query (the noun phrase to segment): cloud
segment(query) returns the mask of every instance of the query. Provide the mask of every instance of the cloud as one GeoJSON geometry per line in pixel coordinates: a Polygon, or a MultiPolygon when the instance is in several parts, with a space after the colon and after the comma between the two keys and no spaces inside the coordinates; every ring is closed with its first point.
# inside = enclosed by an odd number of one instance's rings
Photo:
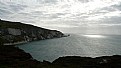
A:
{"type": "Polygon", "coordinates": [[[90,0],[77,0],[83,3],[91,2],[90,1],[90,0]]]}
{"type": "Polygon", "coordinates": [[[118,4],[110,6],[113,8],[118,9],[116,10],[121,10],[121,2],[118,3],[118,4]]]}
{"type": "Polygon", "coordinates": [[[44,3],[49,3],[53,4],[59,1],[57,0],[38,0],[36,1],[42,4],[42,3],[46,4],[44,3]]]}
{"type": "Polygon", "coordinates": [[[0,14],[3,15],[11,14],[12,12],[9,11],[5,9],[0,9],[0,14]]]}
{"type": "MultiPolygon", "coordinates": [[[[4,1],[0,1],[0,17],[1,19],[5,19],[10,20],[12,18],[17,18],[17,15],[16,17],[12,17],[22,11],[26,8],[28,7],[25,5],[20,4],[12,2],[4,1]]],[[[14,20],[13,19],[13,21],[14,21],[14,20]]]]}
{"type": "Polygon", "coordinates": [[[27,22],[28,23],[30,22],[30,23],[32,23],[36,25],[36,24],[40,24],[40,26],[44,26],[44,25],[50,27],[54,26],[54,27],[59,27],[57,25],[62,25],[63,27],[67,27],[68,28],[68,25],[69,27],[71,26],[72,27],[74,26],[75,27],[76,26],[76,27],[79,27],[83,25],[86,26],[87,25],[88,26],[87,24],[91,25],[91,24],[100,24],[100,25],[109,23],[108,24],[113,24],[114,23],[114,24],[120,24],[121,22],[120,22],[120,18],[121,18],[121,0],[16,0],[16,1],[11,2],[9,1],[9,2],[8,1],[2,1],[2,2],[0,2],[0,18],[2,18],[2,19],[12,20],[12,21],[21,21],[21,22],[27,22]],[[42,23],[42,25],[40,23],[42,23]]]}
{"type": "Polygon", "coordinates": [[[12,11],[8,10],[8,6],[5,4],[1,2],[0,3],[0,17],[5,18],[10,14],[12,14],[12,11]]]}
{"type": "Polygon", "coordinates": [[[9,6],[11,9],[12,10],[16,12],[16,11],[20,11],[25,9],[27,6],[19,4],[13,5],[14,4],[10,4],[9,6]]]}

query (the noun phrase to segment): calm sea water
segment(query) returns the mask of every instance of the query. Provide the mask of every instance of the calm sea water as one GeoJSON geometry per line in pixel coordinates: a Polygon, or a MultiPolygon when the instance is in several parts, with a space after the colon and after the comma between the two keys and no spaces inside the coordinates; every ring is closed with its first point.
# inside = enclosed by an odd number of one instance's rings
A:
{"type": "Polygon", "coordinates": [[[38,41],[32,42],[26,44],[20,45],[18,47],[24,50],[32,55],[33,57],[34,58],[40,61],[46,60],[51,61],[52,61],[56,59],[61,56],[79,56],[96,57],[100,56],[115,55],[121,55],[121,35],[89,35],[75,34],[71,34],[71,36],[67,37],[52,39],[38,41]]]}

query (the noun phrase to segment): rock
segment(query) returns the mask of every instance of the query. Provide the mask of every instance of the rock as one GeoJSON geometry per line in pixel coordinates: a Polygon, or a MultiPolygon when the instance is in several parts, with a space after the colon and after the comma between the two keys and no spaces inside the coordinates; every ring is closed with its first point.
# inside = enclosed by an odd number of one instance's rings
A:
{"type": "Polygon", "coordinates": [[[93,58],[89,57],[83,57],[75,56],[71,56],[61,57],[52,62],[53,64],[58,65],[61,67],[65,67],[66,65],[66,68],[120,68],[121,66],[121,56],[119,55],[115,55],[113,56],[106,56],[93,58]]]}
{"type": "Polygon", "coordinates": [[[57,38],[64,37],[64,34],[62,32],[55,30],[51,30],[35,26],[27,24],[25,24],[18,22],[12,22],[8,21],[0,20],[0,37],[2,38],[4,46],[5,45],[7,44],[8,45],[16,45],[17,43],[20,44],[20,42],[28,42],[37,40],[41,40],[48,39],[57,38]]]}
{"type": "Polygon", "coordinates": [[[52,62],[52,63],[48,61],[44,60],[43,62],[38,61],[34,59],[33,58],[29,53],[26,53],[22,50],[17,47],[11,46],[0,46],[0,68],[121,68],[121,57],[120,55],[108,56],[97,57],[95,58],[88,57],[72,56],[60,57],[52,62]]]}
{"type": "Polygon", "coordinates": [[[11,46],[5,46],[2,44],[7,44],[7,43],[11,45],[16,44],[20,44],[21,40],[23,42],[27,42],[37,40],[41,40],[55,38],[66,37],[71,35],[65,35],[61,32],[56,30],[51,30],[38,27],[31,25],[24,24],[17,22],[4,21],[0,19],[0,68],[121,68],[121,57],[120,55],[108,56],[97,57],[95,58],[88,57],[72,56],[60,57],[52,62],[52,63],[48,61],[44,60],[43,62],[38,61],[34,59],[33,58],[29,53],[26,53],[22,50],[17,47],[11,46]]]}
{"type": "Polygon", "coordinates": [[[21,68],[22,65],[24,67],[23,65],[25,65],[25,67],[29,67],[29,66],[38,65],[38,62],[39,62],[40,65],[40,62],[38,61],[33,59],[31,55],[28,53],[26,53],[22,50],[17,47],[11,46],[0,46],[0,64],[0,68],[3,68],[1,66],[9,66],[5,68],[7,68],[12,67],[10,68],[17,67],[18,68],[20,65],[20,68],[21,68]]]}

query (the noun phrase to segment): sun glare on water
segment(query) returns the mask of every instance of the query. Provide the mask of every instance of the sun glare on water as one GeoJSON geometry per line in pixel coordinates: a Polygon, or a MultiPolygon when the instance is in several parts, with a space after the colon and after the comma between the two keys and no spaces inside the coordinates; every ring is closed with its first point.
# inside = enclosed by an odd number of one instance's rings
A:
{"type": "Polygon", "coordinates": [[[84,36],[92,38],[105,38],[105,36],[101,35],[82,35],[84,36]]]}

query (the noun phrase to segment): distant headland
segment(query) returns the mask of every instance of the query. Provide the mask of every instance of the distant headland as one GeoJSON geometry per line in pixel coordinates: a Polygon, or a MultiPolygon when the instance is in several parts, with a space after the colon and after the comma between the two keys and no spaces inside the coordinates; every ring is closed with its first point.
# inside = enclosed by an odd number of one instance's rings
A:
{"type": "Polygon", "coordinates": [[[28,24],[24,24],[19,22],[13,22],[2,20],[0,20],[0,38],[1,44],[6,45],[14,45],[28,42],[38,40],[42,40],[56,38],[65,37],[69,35],[65,35],[61,32],[56,30],[52,30],[39,27],[28,24]]]}
{"type": "Polygon", "coordinates": [[[28,42],[37,40],[41,40],[48,39],[64,37],[68,36],[70,35],[65,35],[61,32],[56,30],[51,30],[43,28],[38,27],[36,26],[25,24],[18,22],[12,22],[8,21],[0,20],[0,68],[121,68],[121,57],[120,55],[108,56],[98,57],[94,58],[88,57],[72,56],[60,57],[52,62],[46,61],[47,60],[42,61],[38,61],[33,58],[30,54],[25,52],[17,47],[13,46],[5,46],[8,45],[14,45],[28,42]]]}

